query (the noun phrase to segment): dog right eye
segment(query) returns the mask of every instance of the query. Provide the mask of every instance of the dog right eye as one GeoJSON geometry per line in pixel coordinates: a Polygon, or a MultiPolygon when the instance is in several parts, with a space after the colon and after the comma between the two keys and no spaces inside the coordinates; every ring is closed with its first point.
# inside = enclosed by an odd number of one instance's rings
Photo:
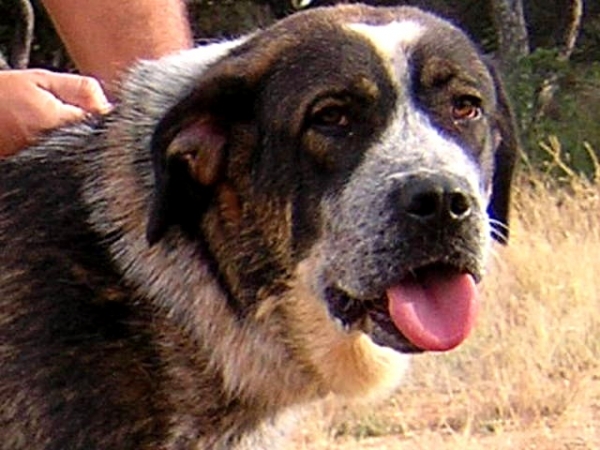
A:
{"type": "Polygon", "coordinates": [[[346,113],[342,107],[330,107],[324,108],[313,115],[312,119],[313,125],[322,126],[332,126],[343,127],[349,125],[349,119],[346,113]]]}
{"type": "Polygon", "coordinates": [[[351,114],[349,108],[348,101],[343,99],[335,98],[328,98],[318,102],[312,107],[309,116],[309,126],[315,128],[320,131],[325,132],[340,131],[346,129],[351,123],[351,114]]]}

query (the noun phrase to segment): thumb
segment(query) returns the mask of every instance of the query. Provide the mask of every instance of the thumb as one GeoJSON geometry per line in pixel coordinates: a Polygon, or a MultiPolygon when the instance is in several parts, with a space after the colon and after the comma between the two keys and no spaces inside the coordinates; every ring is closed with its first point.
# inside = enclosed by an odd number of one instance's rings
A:
{"type": "MultiPolygon", "coordinates": [[[[105,94],[100,84],[95,78],[73,74],[57,73],[48,71],[36,79],[38,86],[47,91],[64,103],[67,108],[70,104],[74,108],[80,109],[88,112],[104,114],[110,111],[112,107],[105,94]]],[[[75,114],[75,109],[71,111],[75,114]]]]}

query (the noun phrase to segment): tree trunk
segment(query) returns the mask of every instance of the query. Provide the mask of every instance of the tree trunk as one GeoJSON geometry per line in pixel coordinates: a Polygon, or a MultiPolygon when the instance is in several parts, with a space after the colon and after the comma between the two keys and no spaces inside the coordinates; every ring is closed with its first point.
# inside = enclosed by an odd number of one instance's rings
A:
{"type": "Polygon", "coordinates": [[[522,0],[491,0],[492,14],[497,35],[497,39],[498,47],[497,56],[500,66],[501,72],[506,75],[513,69],[518,61],[529,54],[529,41],[523,9],[523,4],[522,0]]]}
{"type": "MultiPolygon", "coordinates": [[[[557,57],[560,62],[568,62],[575,47],[575,44],[580,31],[583,12],[583,0],[571,0],[568,13],[568,23],[565,30],[562,46],[557,57]]],[[[543,81],[538,92],[536,100],[536,106],[534,110],[533,123],[537,122],[544,117],[559,87],[559,75],[554,73],[543,81]]]]}

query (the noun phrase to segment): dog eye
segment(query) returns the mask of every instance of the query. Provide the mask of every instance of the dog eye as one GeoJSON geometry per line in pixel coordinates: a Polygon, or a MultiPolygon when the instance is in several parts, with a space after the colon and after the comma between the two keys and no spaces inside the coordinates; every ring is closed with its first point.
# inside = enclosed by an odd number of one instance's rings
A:
{"type": "Polygon", "coordinates": [[[452,106],[452,118],[457,121],[475,120],[481,117],[483,111],[481,105],[481,100],[475,96],[465,95],[455,99],[452,106]]]}
{"type": "Polygon", "coordinates": [[[329,129],[336,128],[336,129],[348,127],[351,122],[350,112],[347,103],[339,99],[328,99],[318,103],[312,108],[309,119],[310,125],[319,128],[324,128],[329,129]]]}

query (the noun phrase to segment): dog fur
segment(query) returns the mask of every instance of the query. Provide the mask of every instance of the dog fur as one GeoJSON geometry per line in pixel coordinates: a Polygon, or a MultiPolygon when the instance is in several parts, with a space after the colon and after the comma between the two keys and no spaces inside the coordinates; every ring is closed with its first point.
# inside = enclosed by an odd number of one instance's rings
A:
{"type": "Polygon", "coordinates": [[[491,231],[490,222],[507,225],[510,179],[517,149],[511,116],[498,81],[467,37],[445,21],[412,8],[373,8],[354,4],[302,12],[253,35],[138,64],[124,80],[120,101],[113,113],[56,131],[41,143],[0,164],[0,448],[8,450],[119,449],[278,449],[296,410],[331,393],[359,398],[384,396],[398,385],[408,352],[420,350],[403,337],[378,325],[382,307],[376,304],[389,287],[422,269],[468,272],[477,280],[483,275],[491,231]],[[414,186],[441,181],[460,193],[460,220],[431,222],[414,203],[414,186]]]}

